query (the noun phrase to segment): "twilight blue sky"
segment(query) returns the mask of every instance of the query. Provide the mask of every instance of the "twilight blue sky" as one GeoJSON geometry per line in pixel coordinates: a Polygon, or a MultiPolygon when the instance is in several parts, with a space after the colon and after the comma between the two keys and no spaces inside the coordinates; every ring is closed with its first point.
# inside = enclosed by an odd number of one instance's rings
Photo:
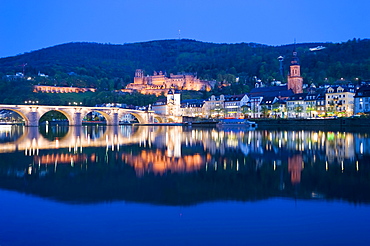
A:
{"type": "Polygon", "coordinates": [[[230,0],[226,1],[216,0],[0,0],[0,57],[11,56],[63,43],[80,41],[119,44],[146,41],[178,38],[181,29],[181,38],[185,38],[217,43],[229,43],[252,42],[271,45],[280,45],[293,43],[295,38],[297,43],[310,42],[341,42],[356,38],[370,38],[370,0],[230,0]]]}

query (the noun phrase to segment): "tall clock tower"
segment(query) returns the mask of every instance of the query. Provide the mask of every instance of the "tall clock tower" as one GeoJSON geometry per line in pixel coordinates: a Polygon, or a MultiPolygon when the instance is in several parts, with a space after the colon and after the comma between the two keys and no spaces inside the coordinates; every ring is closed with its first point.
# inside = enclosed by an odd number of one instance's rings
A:
{"type": "Polygon", "coordinates": [[[292,90],[294,94],[303,93],[303,79],[300,74],[300,67],[299,60],[297,54],[298,53],[294,50],[292,59],[290,67],[290,72],[288,76],[288,89],[290,89],[292,90]]]}

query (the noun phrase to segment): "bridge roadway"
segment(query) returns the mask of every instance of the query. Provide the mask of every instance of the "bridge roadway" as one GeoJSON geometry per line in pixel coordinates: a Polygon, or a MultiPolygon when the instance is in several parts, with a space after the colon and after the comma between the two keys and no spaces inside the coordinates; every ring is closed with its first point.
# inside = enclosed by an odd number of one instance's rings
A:
{"type": "Polygon", "coordinates": [[[96,107],[74,106],[59,106],[37,105],[0,105],[0,110],[9,110],[17,113],[23,118],[25,122],[25,126],[39,126],[39,122],[41,117],[45,114],[51,111],[56,111],[62,113],[68,119],[69,125],[74,126],[81,126],[83,118],[90,112],[97,112],[104,116],[108,125],[116,126],[119,125],[119,120],[126,114],[131,114],[142,124],[147,124],[154,123],[154,118],[159,122],[163,122],[165,119],[165,117],[150,112],[137,110],[127,109],[108,107],[96,107]]]}

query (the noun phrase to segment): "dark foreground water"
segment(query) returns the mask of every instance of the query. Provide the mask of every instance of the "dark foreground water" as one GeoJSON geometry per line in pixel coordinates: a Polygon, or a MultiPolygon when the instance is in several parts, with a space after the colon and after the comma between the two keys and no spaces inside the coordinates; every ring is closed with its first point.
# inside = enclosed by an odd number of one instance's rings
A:
{"type": "Polygon", "coordinates": [[[166,127],[73,127],[29,128],[7,126],[0,129],[0,246],[21,245],[370,245],[370,135],[365,131],[329,131],[309,130],[303,131],[200,128],[166,127]]]}

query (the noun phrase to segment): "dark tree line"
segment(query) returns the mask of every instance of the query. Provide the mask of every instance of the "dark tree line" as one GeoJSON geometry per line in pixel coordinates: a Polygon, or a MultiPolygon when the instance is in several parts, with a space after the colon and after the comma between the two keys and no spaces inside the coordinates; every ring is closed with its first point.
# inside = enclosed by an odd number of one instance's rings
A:
{"type": "Polygon", "coordinates": [[[75,93],[67,93],[63,94],[53,93],[33,93],[33,86],[29,81],[25,80],[8,81],[0,78],[0,104],[22,104],[67,105],[72,102],[77,102],[84,106],[93,106],[105,103],[118,103],[137,106],[144,106],[153,103],[158,100],[158,97],[151,95],[143,95],[139,93],[125,94],[117,93],[114,91],[109,91],[101,90],[97,92],[75,93]]]}

